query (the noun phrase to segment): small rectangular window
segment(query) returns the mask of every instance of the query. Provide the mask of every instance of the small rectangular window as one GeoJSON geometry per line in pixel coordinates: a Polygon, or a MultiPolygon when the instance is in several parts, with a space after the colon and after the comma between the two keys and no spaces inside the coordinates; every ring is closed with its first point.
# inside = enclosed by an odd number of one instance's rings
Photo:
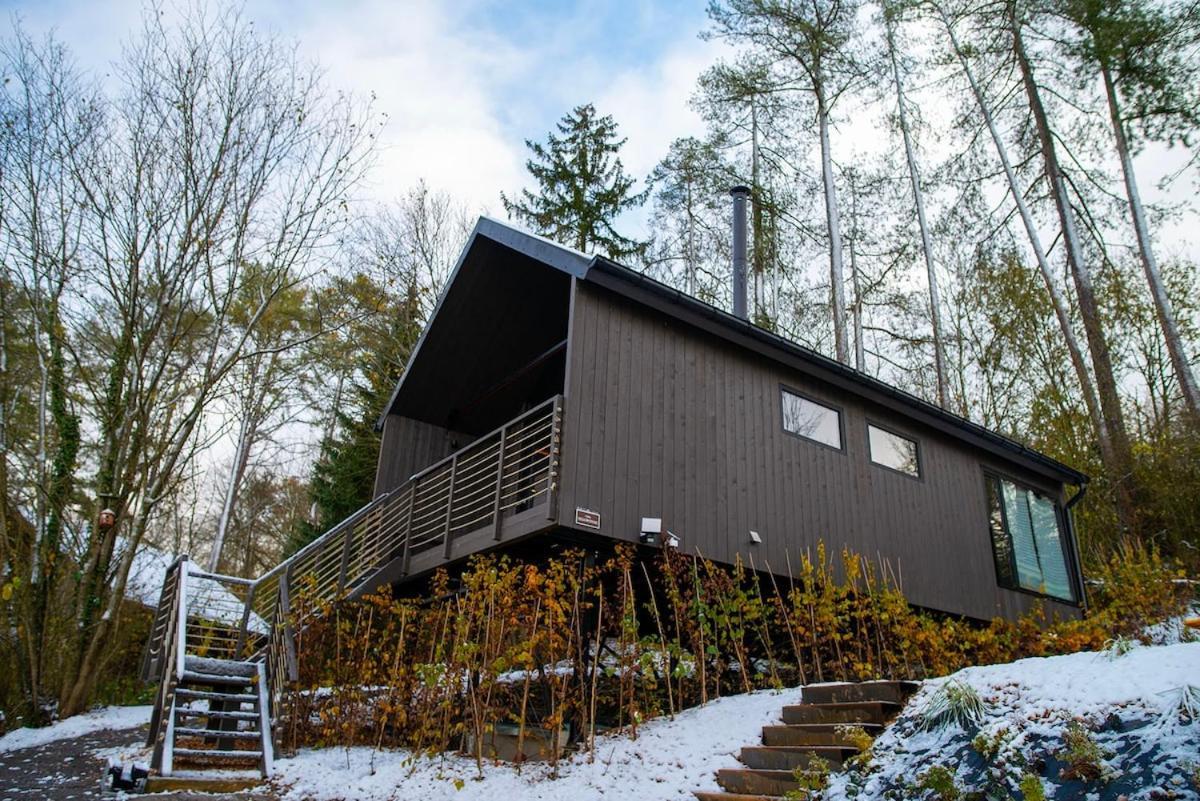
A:
{"type": "Polygon", "coordinates": [[[1022,589],[1069,601],[1075,600],[1067,559],[1066,543],[1061,528],[1057,505],[1052,500],[1013,482],[988,475],[986,479],[989,509],[989,521],[999,584],[1010,589],[1022,589]]]}
{"type": "Polygon", "coordinates": [[[920,470],[917,442],[874,425],[868,424],[868,442],[871,461],[877,464],[913,477],[920,477],[920,470]]]}
{"type": "Polygon", "coordinates": [[[841,413],[835,409],[784,389],[782,393],[783,426],[786,431],[839,450],[842,448],[841,424],[841,413]]]}

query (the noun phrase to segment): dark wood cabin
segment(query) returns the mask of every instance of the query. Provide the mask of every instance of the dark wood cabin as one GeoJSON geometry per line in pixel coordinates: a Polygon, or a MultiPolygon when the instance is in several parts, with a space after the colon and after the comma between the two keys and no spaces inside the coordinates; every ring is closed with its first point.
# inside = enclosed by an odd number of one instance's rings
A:
{"type": "Polygon", "coordinates": [[[873,559],[887,560],[913,605],[975,618],[1014,617],[1041,601],[1051,614],[1078,615],[1084,593],[1070,510],[1088,478],[1068,466],[602,257],[585,256],[486,217],[478,222],[380,422],[383,436],[375,487],[376,513],[394,522],[372,584],[406,581],[483,551],[561,541],[603,542],[673,536],[679,548],[728,564],[736,560],[784,575],[789,561],[823,541],[833,551],[845,546],[873,559]]]}

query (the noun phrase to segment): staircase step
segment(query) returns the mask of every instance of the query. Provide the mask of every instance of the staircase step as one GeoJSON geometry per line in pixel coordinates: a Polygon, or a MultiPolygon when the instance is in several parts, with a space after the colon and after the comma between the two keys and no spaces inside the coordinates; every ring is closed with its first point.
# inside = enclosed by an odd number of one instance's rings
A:
{"type": "Polygon", "coordinates": [[[244,687],[254,684],[256,680],[249,677],[227,675],[216,673],[205,673],[185,670],[182,677],[183,682],[192,684],[209,685],[222,685],[244,687]]]}
{"type": "Polygon", "coordinates": [[[883,730],[880,725],[871,723],[843,724],[814,723],[813,724],[779,725],[764,726],[762,730],[762,743],[767,746],[844,746],[849,744],[839,730],[849,726],[859,726],[872,736],[876,736],[883,730]]]}
{"type": "Polygon", "coordinates": [[[783,710],[783,721],[788,724],[819,723],[871,723],[882,724],[901,708],[899,703],[880,701],[856,701],[851,702],[805,704],[785,706],[783,710]]]}
{"type": "Polygon", "coordinates": [[[244,730],[228,730],[197,728],[177,728],[175,730],[176,737],[192,737],[222,739],[261,740],[261,733],[256,730],[252,731],[244,730]]]}
{"type": "MultiPolygon", "coordinates": [[[[242,793],[254,790],[264,785],[263,778],[256,774],[252,776],[201,775],[185,776],[175,775],[166,777],[160,776],[147,777],[145,789],[146,794],[167,793],[188,793],[187,798],[195,798],[191,793],[224,794],[242,793]]],[[[238,795],[237,798],[260,798],[263,796],[252,796],[238,795]]],[[[211,796],[216,799],[221,796],[211,796]]]]}
{"type": "Polygon", "coordinates": [[[802,691],[803,703],[837,703],[867,701],[881,701],[902,704],[921,686],[918,682],[902,681],[875,681],[858,683],[834,683],[805,686],[802,691]]]}
{"type": "Polygon", "coordinates": [[[238,750],[234,751],[180,748],[175,748],[173,752],[175,758],[196,761],[259,761],[262,757],[262,752],[258,750],[238,750]]]}
{"type": "Polygon", "coordinates": [[[201,717],[226,720],[259,721],[260,713],[256,711],[216,711],[201,709],[193,709],[181,707],[176,707],[176,717],[201,717]]]}
{"type": "Polygon", "coordinates": [[[188,688],[177,688],[176,693],[176,698],[187,700],[191,699],[202,700],[216,700],[240,703],[252,703],[258,701],[258,696],[254,694],[242,693],[228,693],[196,690],[188,688]]]}
{"type": "Polygon", "coordinates": [[[185,670],[201,673],[250,678],[257,675],[257,664],[252,662],[193,656],[188,656],[185,660],[185,670]]]}
{"type": "Polygon", "coordinates": [[[790,791],[799,789],[800,786],[792,771],[784,770],[738,769],[722,769],[717,771],[717,783],[728,792],[737,794],[775,796],[783,796],[790,791]]]}
{"type": "Polygon", "coordinates": [[[750,746],[742,748],[738,758],[743,764],[752,769],[779,770],[809,769],[814,759],[822,759],[827,761],[832,769],[843,768],[844,760],[857,753],[857,749],[849,747],[827,746],[750,746]]]}

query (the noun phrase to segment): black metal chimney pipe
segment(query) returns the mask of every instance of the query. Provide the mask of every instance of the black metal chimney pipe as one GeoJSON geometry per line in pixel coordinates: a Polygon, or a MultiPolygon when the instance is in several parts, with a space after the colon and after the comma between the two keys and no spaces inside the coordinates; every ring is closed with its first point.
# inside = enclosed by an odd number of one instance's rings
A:
{"type": "Polygon", "coordinates": [[[750,188],[742,185],[731,188],[730,193],[733,198],[733,315],[748,321],[747,300],[747,201],[750,195],[750,188]]]}

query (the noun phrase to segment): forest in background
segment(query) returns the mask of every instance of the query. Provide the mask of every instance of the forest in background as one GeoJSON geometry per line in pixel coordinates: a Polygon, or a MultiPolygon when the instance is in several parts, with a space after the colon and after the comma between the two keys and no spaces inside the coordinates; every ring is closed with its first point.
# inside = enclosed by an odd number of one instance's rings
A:
{"type": "MultiPolygon", "coordinates": [[[[1148,543],[1193,569],[1200,560],[1200,431],[1194,375],[1200,279],[1190,256],[1163,247],[1155,232],[1195,217],[1191,199],[1162,207],[1141,202],[1150,182],[1166,181],[1184,199],[1195,185],[1200,16],[1195,3],[1095,0],[887,2],[735,0],[711,3],[707,36],[727,41],[732,55],[701,75],[693,99],[708,132],[676,141],[651,176],[627,176],[620,160],[620,123],[585,104],[568,113],[546,141],[529,141],[531,185],[499,200],[512,219],[581,250],[605,253],[721,308],[729,307],[729,186],[751,186],[751,315],[755,322],[1082,469],[1094,478],[1077,516],[1087,564],[1104,564],[1124,539],[1148,543]],[[1177,163],[1167,176],[1137,171],[1167,147],[1177,163]],[[648,217],[649,240],[619,233],[637,213],[648,217]]],[[[367,100],[335,92],[294,47],[239,16],[198,5],[172,23],[154,8],[107,77],[81,71],[63,44],[13,27],[0,46],[0,490],[0,601],[5,617],[0,644],[6,675],[0,707],[24,720],[82,711],[128,663],[131,617],[124,587],[138,551],[186,552],[216,571],[253,577],[357,508],[369,497],[379,440],[373,427],[473,223],[476,212],[434,187],[414,185],[386,204],[361,199],[385,116],[367,100]]]]}

